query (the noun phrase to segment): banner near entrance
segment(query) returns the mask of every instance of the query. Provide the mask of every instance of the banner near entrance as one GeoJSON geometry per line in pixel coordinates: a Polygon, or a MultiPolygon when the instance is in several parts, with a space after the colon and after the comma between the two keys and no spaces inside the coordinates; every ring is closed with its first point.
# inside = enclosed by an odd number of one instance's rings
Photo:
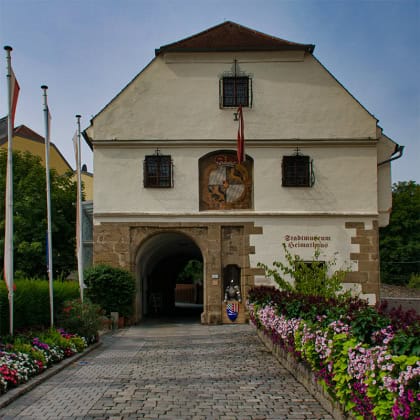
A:
{"type": "Polygon", "coordinates": [[[237,302],[228,302],[226,305],[226,310],[228,318],[233,322],[234,321],[237,319],[239,312],[239,303],[237,302]]]}

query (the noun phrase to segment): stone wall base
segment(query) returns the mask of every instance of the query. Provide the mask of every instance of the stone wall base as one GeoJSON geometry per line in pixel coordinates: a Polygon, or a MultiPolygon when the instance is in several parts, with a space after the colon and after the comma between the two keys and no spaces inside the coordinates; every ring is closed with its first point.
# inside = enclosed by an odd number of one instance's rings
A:
{"type": "MultiPolygon", "coordinates": [[[[257,335],[262,342],[271,352],[281,364],[284,367],[298,380],[323,407],[327,411],[337,420],[355,420],[355,417],[351,415],[345,414],[340,404],[333,400],[332,398],[315,379],[313,372],[302,363],[297,362],[289,353],[273,343],[271,339],[265,335],[263,331],[256,329],[257,335]]],[[[251,325],[255,327],[252,323],[251,325]]]]}

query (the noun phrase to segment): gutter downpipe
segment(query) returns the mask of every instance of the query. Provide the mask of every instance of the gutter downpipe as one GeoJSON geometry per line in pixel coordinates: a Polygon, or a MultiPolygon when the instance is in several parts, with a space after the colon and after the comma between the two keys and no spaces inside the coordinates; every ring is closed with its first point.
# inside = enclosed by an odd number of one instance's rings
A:
{"type": "Polygon", "coordinates": [[[400,145],[396,144],[394,151],[392,155],[394,157],[392,157],[377,164],[378,167],[382,165],[398,159],[402,157],[403,155],[403,151],[405,146],[400,145]],[[394,156],[397,152],[399,154],[395,156],[394,156]]]}

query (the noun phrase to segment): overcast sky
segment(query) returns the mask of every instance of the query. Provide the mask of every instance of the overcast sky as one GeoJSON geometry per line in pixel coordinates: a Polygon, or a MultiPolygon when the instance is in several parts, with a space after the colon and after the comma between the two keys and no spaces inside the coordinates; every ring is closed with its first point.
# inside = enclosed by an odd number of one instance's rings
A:
{"type": "MultiPolygon", "coordinates": [[[[155,49],[229,20],[268,34],[296,42],[316,44],[315,55],[330,72],[377,118],[386,135],[405,147],[404,157],[392,164],[393,182],[411,180],[420,181],[420,0],[155,0],[0,0],[0,46],[12,45],[12,65],[21,88],[17,109],[15,125],[23,124],[44,136],[42,84],[48,85],[48,102],[52,116],[51,139],[63,153],[71,166],[75,166],[72,138],[76,128],[75,114],[82,114],[82,130],[88,126],[90,118],[95,115],[138,73],[153,59],[155,49]]],[[[1,48],[0,73],[0,116],[7,115],[6,84],[6,52],[1,48]]],[[[85,144],[82,159],[92,171],[92,153],[85,144]]]]}

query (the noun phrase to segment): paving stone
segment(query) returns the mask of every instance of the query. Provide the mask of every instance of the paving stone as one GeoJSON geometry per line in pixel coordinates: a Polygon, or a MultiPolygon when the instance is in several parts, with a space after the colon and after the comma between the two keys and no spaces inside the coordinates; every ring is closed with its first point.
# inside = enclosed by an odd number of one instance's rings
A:
{"type": "Polygon", "coordinates": [[[253,329],[247,325],[204,326],[190,323],[162,324],[146,323],[103,336],[103,345],[83,358],[84,363],[71,365],[0,411],[0,419],[89,419],[128,420],[138,418],[184,420],[216,419],[221,420],[304,419],[319,420],[332,418],[308,392],[276,360],[259,341],[253,329]]]}

